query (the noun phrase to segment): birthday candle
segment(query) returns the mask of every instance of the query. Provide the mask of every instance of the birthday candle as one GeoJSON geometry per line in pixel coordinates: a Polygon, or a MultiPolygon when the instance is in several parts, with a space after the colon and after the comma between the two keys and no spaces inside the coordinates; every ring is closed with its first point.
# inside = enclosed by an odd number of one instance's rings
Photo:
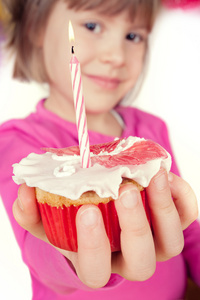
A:
{"type": "MultiPolygon", "coordinates": [[[[90,155],[90,148],[88,132],[87,127],[87,122],[85,108],[85,104],[82,89],[82,84],[81,75],[80,64],[77,58],[74,53],[74,48],[72,45],[72,57],[70,61],[70,69],[71,73],[72,85],[74,99],[74,103],[76,115],[76,121],[78,133],[79,146],[82,165],[83,168],[88,168],[91,166],[90,155]]],[[[70,21],[69,26],[69,34],[70,40],[74,40],[74,35],[72,25],[70,21]]]]}

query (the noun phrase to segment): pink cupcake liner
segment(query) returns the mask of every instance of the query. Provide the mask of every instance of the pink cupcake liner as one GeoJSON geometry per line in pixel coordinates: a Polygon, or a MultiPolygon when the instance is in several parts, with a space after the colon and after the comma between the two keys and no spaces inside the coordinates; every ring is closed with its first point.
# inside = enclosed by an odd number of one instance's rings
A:
{"type": "MultiPolygon", "coordinates": [[[[76,223],[76,215],[79,209],[83,205],[76,206],[72,205],[68,207],[63,206],[62,208],[53,207],[47,204],[38,203],[38,205],[42,220],[43,224],[47,237],[52,244],[57,247],[70,251],[77,252],[78,248],[77,240],[76,223]]],[[[108,237],[110,242],[112,252],[120,251],[120,233],[121,231],[117,214],[115,207],[114,201],[110,201],[107,203],[100,203],[98,206],[101,211],[103,218],[106,231],[108,237]]],[[[148,221],[150,222],[150,215],[148,203],[146,199],[146,194],[144,189],[141,193],[143,203],[146,213],[148,221]]]]}

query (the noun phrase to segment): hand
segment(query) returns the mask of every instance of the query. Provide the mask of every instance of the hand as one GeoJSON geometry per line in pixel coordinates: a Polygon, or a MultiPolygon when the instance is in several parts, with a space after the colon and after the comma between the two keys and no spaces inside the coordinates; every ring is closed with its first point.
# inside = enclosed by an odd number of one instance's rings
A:
{"type": "MultiPolygon", "coordinates": [[[[93,205],[85,205],[80,208],[77,214],[76,220],[78,240],[78,253],[71,252],[56,248],[60,252],[71,262],[78,276],[83,283],[92,288],[98,288],[104,286],[109,280],[111,273],[116,273],[129,280],[140,281],[146,280],[153,275],[156,265],[156,261],[163,261],[171,258],[179,254],[182,250],[184,242],[182,230],[186,228],[197,218],[198,212],[196,198],[190,186],[182,179],[170,172],[169,177],[164,170],[160,170],[158,174],[153,178],[147,190],[148,200],[151,212],[153,234],[146,217],[139,192],[132,185],[128,184],[121,188],[119,198],[115,203],[121,228],[121,252],[111,253],[110,246],[103,223],[101,213],[97,207],[93,205]]],[[[49,244],[41,221],[36,202],[34,189],[30,188],[23,184],[19,189],[18,197],[13,206],[13,213],[16,220],[22,227],[33,235],[49,244]]]]}

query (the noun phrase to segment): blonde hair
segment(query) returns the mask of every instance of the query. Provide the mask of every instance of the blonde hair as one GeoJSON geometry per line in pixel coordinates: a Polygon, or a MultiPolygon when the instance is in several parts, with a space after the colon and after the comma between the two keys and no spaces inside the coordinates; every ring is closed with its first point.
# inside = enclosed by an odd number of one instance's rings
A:
{"type": "Polygon", "coordinates": [[[2,1],[0,0],[0,22],[4,22],[6,20],[7,16],[5,11],[2,5],[2,1]]]}
{"type": "MultiPolygon", "coordinates": [[[[14,51],[16,57],[15,62],[13,76],[15,78],[28,81],[32,79],[41,82],[45,82],[47,78],[45,71],[41,49],[35,45],[42,31],[46,26],[49,17],[54,6],[59,1],[57,0],[2,0],[2,2],[9,15],[9,20],[7,24],[7,29],[6,31],[8,39],[7,47],[14,51]]],[[[148,30],[150,31],[154,22],[155,17],[159,7],[159,0],[59,0],[60,1],[64,1],[69,9],[82,10],[95,10],[108,15],[116,15],[122,11],[127,10],[129,11],[130,18],[134,18],[139,12],[144,19],[145,19],[148,30]]]]}

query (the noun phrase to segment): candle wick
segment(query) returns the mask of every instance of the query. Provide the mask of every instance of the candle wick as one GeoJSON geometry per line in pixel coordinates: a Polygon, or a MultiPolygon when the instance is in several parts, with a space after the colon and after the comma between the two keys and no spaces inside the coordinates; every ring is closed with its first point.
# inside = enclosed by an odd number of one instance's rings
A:
{"type": "Polygon", "coordinates": [[[72,51],[71,49],[73,55],[75,53],[74,50],[74,46],[72,46],[72,51]]]}

